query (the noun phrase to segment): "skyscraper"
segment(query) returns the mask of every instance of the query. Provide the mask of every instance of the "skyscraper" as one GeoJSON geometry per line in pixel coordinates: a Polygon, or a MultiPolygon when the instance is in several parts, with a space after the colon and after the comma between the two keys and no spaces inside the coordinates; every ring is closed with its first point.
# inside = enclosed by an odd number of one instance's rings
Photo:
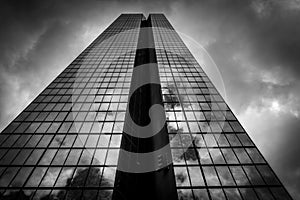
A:
{"type": "Polygon", "coordinates": [[[44,90],[0,134],[0,199],[160,199],[277,199],[292,199],[202,69],[166,18],[163,14],[150,14],[147,19],[141,14],[122,14],[97,38],[44,90]]]}

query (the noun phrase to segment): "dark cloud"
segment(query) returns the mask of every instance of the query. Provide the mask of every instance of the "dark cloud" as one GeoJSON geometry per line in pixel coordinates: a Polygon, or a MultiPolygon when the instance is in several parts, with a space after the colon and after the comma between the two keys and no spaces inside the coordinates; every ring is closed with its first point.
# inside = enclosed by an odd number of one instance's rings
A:
{"type": "MultiPolygon", "coordinates": [[[[288,10],[282,4],[276,3],[265,3],[264,6],[268,6],[268,15],[264,16],[255,9],[252,2],[266,2],[264,1],[230,1],[233,3],[214,1],[202,1],[202,3],[181,4],[177,5],[177,11],[180,8],[185,17],[180,12],[174,17],[174,21],[179,30],[193,36],[196,40],[205,45],[212,57],[219,67],[224,78],[226,86],[231,85],[228,88],[229,96],[235,96],[241,94],[236,91],[242,91],[245,89],[250,89],[255,87],[255,91],[262,91],[264,92],[274,85],[275,89],[279,90],[277,85],[288,84],[292,85],[299,80],[300,70],[298,66],[300,63],[300,37],[300,29],[298,25],[300,20],[300,10],[288,10]],[[270,75],[276,83],[269,82],[263,78],[265,73],[270,75]],[[190,24],[183,23],[185,19],[189,19],[190,24]],[[191,30],[190,23],[194,25],[191,30]]],[[[252,97],[246,98],[243,103],[246,105],[252,101],[252,97]]],[[[287,93],[286,88],[282,88],[280,92],[287,93]]],[[[237,101],[242,98],[231,98],[237,101]]],[[[254,92],[249,92],[250,97],[254,92]]],[[[278,90],[274,92],[278,94],[278,90]]]]}
{"type": "Polygon", "coordinates": [[[220,69],[227,91],[228,103],[241,120],[246,129],[284,183],[295,198],[300,198],[299,188],[300,164],[294,156],[300,152],[299,142],[300,98],[300,37],[300,4],[298,0],[251,0],[241,1],[237,0],[223,1],[212,0],[190,1],[98,1],[8,1],[2,2],[0,10],[0,22],[2,29],[0,33],[0,122],[0,130],[10,121],[63,69],[100,33],[122,12],[142,12],[146,15],[150,12],[164,12],[177,30],[190,36],[206,48],[220,69]]]}

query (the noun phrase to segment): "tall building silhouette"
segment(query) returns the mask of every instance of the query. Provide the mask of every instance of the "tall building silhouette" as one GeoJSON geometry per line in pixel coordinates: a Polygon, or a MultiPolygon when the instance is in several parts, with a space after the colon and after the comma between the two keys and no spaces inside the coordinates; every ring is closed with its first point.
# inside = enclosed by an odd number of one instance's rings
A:
{"type": "Polygon", "coordinates": [[[204,72],[169,22],[163,14],[150,14],[147,19],[141,14],[122,14],[100,35],[19,114],[0,134],[0,199],[84,199],[88,200],[101,199],[127,200],[142,199],[199,199],[204,200],[231,199],[255,200],[274,199],[278,200],[291,199],[288,193],[204,72]]]}

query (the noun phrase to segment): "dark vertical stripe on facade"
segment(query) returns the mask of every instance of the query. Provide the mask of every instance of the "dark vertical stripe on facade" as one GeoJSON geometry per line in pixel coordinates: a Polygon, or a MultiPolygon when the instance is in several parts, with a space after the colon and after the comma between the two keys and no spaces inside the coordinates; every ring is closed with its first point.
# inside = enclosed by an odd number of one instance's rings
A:
{"type": "MultiPolygon", "coordinates": [[[[113,196],[113,200],[159,200],[174,200],[178,199],[174,174],[173,163],[160,169],[142,173],[126,172],[117,170],[116,175],[113,196]]],[[[152,105],[157,104],[163,106],[162,99],[161,88],[160,84],[146,84],[134,91],[129,100],[127,110],[135,123],[140,126],[145,126],[149,124],[151,120],[148,112],[152,105]]],[[[158,133],[151,137],[147,138],[140,138],[132,136],[127,133],[123,132],[121,144],[121,149],[131,152],[138,153],[146,153],[155,151],[169,144],[169,141],[166,122],[164,126],[158,133]]],[[[155,48],[142,48],[136,50],[136,54],[134,67],[138,67],[145,64],[153,63],[157,63],[155,48]]],[[[142,43],[145,44],[145,41],[140,41],[147,39],[147,42],[152,42],[148,47],[154,47],[153,35],[151,27],[151,20],[149,17],[148,20],[143,20],[141,23],[141,28],[146,28],[150,30],[147,36],[140,34],[138,43],[142,43]]]]}

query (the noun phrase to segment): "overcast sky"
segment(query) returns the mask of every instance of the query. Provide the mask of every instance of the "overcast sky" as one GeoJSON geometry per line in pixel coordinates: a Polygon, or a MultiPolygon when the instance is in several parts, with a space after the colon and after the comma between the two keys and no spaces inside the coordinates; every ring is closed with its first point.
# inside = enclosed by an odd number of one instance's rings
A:
{"type": "Polygon", "coordinates": [[[112,1],[61,1],[21,1],[12,0],[5,2],[1,1],[0,14],[0,112],[0,131],[20,112],[94,39],[121,13],[127,12],[140,12],[146,15],[150,12],[163,12],[167,17],[176,30],[192,38],[206,49],[220,70],[225,86],[227,97],[227,102],[258,147],[294,198],[300,200],[300,144],[300,23],[300,0],[242,0],[208,0],[186,1],[112,1]]]}

